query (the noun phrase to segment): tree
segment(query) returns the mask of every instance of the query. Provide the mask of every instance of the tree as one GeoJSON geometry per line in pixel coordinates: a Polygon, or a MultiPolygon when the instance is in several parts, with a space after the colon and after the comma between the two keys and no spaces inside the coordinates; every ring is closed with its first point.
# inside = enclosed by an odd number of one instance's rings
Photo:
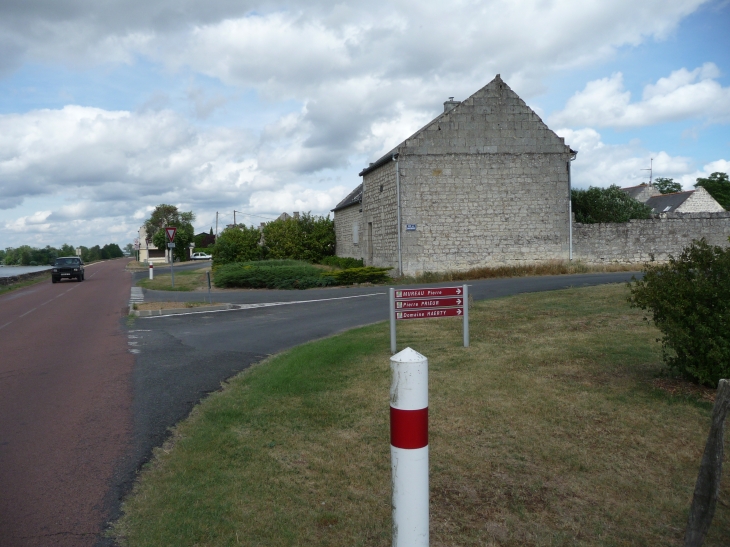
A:
{"type": "Polygon", "coordinates": [[[670,257],[669,262],[662,265],[648,264],[644,270],[644,277],[630,285],[631,291],[630,301],[632,306],[651,311],[653,321],[662,333],[663,358],[669,368],[696,382],[715,387],[720,379],[730,377],[730,248],[708,245],[703,238],[686,247],[678,258],[670,257]]]}
{"type": "Polygon", "coordinates": [[[682,188],[680,183],[676,182],[671,178],[667,178],[659,177],[654,181],[654,185],[658,191],[662,194],[667,194],[671,193],[680,192],[682,188]]]}
{"type": "Polygon", "coordinates": [[[634,199],[615,185],[605,188],[591,187],[587,190],[574,189],[571,193],[572,208],[576,221],[580,223],[619,223],[626,222],[632,219],[641,219],[650,218],[652,209],[646,205],[634,199]]]}
{"type": "Polygon", "coordinates": [[[248,227],[240,224],[226,228],[218,237],[213,248],[212,256],[215,263],[220,264],[235,262],[244,262],[263,259],[264,249],[260,243],[261,237],[261,233],[258,228],[252,227],[248,227]]]}
{"type": "Polygon", "coordinates": [[[727,210],[730,210],[730,180],[727,173],[717,172],[713,172],[709,177],[696,179],[695,187],[703,187],[721,206],[727,210]]]}
{"type": "Polygon", "coordinates": [[[335,240],[334,221],[326,217],[314,216],[309,213],[304,213],[298,218],[278,219],[266,224],[263,229],[265,245],[271,258],[292,259],[318,262],[326,256],[334,255],[335,248],[335,240]]]}
{"type": "Polygon", "coordinates": [[[174,241],[176,246],[174,250],[174,255],[177,260],[182,261],[186,260],[186,250],[189,244],[193,241],[194,231],[192,224],[195,218],[194,212],[180,212],[176,206],[165,204],[161,204],[156,207],[149,218],[145,221],[144,226],[147,233],[151,238],[155,246],[159,248],[165,248],[167,244],[167,237],[163,228],[173,226],[177,228],[176,235],[174,241]]]}
{"type": "Polygon", "coordinates": [[[75,248],[71,245],[64,243],[61,247],[59,251],[59,256],[75,256],[76,254],[75,248]]]}

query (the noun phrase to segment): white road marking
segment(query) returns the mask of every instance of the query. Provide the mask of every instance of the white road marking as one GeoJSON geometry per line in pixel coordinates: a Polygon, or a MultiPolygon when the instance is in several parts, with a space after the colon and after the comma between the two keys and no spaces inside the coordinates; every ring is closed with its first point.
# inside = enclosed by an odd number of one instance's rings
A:
{"type": "Polygon", "coordinates": [[[234,304],[234,308],[223,310],[214,310],[190,312],[157,316],[153,316],[139,317],[139,319],[154,319],[176,317],[185,315],[204,314],[223,312],[237,311],[241,310],[268,307],[280,306],[318,302],[323,302],[348,299],[363,298],[388,294],[384,292],[382,293],[375,293],[363,295],[359,295],[321,299],[306,300],[285,302],[258,303],[256,304],[234,304]]]}

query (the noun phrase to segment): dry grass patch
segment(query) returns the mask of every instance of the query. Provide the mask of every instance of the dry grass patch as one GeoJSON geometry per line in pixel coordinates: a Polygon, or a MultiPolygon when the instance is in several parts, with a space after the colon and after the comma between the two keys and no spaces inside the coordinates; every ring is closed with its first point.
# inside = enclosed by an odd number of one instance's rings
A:
{"type": "MultiPolygon", "coordinates": [[[[461,348],[461,320],[414,321],[399,323],[399,347],[411,346],[430,358],[431,545],[540,545],[681,545],[689,505],[709,423],[710,404],[690,395],[675,396],[653,386],[661,370],[657,332],[641,320],[641,313],[627,307],[625,286],[604,286],[525,295],[477,303],[471,314],[471,348],[461,348]]],[[[390,469],[388,435],[389,346],[387,325],[380,324],[300,347],[274,358],[232,380],[223,391],[210,397],[177,429],[171,442],[157,454],[124,507],[125,515],[115,529],[125,545],[263,545],[390,546],[390,469]]],[[[727,472],[707,546],[725,545],[730,533],[727,472]]]]}
{"type": "Polygon", "coordinates": [[[638,271],[642,266],[638,264],[628,264],[613,262],[602,264],[585,264],[579,261],[552,260],[538,263],[510,266],[488,267],[473,268],[465,271],[433,272],[424,272],[418,275],[398,278],[397,282],[409,284],[414,283],[430,283],[452,281],[462,281],[483,279],[551,275],[631,271],[638,271]]]}

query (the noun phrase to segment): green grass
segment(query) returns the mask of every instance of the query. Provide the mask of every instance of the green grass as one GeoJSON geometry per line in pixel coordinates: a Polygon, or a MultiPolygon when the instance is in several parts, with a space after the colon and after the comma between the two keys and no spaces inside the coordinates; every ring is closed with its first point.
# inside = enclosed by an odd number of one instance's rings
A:
{"type": "MultiPolygon", "coordinates": [[[[613,285],[524,295],[477,303],[471,310],[471,348],[461,348],[461,321],[448,319],[404,322],[398,325],[399,349],[409,345],[430,358],[431,545],[552,545],[681,545],[688,510],[709,423],[710,404],[689,396],[675,397],[655,387],[662,368],[656,330],[642,321],[642,313],[628,307],[626,286],[613,285]]],[[[231,380],[221,392],[211,395],[181,424],[143,472],[114,530],[123,545],[390,546],[390,467],[388,421],[389,343],[387,324],[379,324],[299,347],[270,359],[231,380]]],[[[725,499],[730,486],[726,474],[707,546],[724,545],[730,534],[730,510],[725,499]]]]}
{"type": "Polygon", "coordinates": [[[169,265],[165,270],[164,266],[160,268],[155,268],[154,279],[144,278],[137,282],[138,286],[149,289],[185,292],[193,291],[197,289],[207,289],[207,278],[205,272],[209,270],[211,266],[204,266],[199,269],[191,270],[180,270],[174,272],[175,282],[174,288],[172,287],[171,276],[169,272],[169,265]]]}
{"type": "Polygon", "coordinates": [[[45,282],[49,281],[50,277],[50,269],[47,274],[39,277],[27,280],[21,281],[8,285],[0,285],[0,295],[19,289],[34,285],[38,283],[45,282]]]}

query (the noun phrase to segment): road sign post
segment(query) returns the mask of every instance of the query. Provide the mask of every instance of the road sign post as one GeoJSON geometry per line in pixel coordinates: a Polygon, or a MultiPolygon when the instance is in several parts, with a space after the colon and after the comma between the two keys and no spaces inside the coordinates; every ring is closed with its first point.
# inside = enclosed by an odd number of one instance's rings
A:
{"type": "Polygon", "coordinates": [[[391,342],[391,353],[395,354],[397,350],[396,331],[396,321],[401,320],[436,318],[445,317],[463,317],[463,331],[464,347],[469,347],[468,302],[468,286],[464,285],[460,287],[436,287],[409,289],[390,289],[389,309],[391,342]]]}
{"type": "Polygon", "coordinates": [[[175,245],[174,241],[176,233],[177,227],[169,226],[165,228],[168,241],[168,247],[170,255],[171,276],[171,280],[172,288],[174,288],[174,272],[173,268],[174,260],[174,253],[175,245]]]}
{"type": "Polygon", "coordinates": [[[209,297],[209,303],[213,304],[212,303],[211,288],[211,284],[210,271],[208,271],[206,272],[207,276],[207,280],[209,297]]]}

